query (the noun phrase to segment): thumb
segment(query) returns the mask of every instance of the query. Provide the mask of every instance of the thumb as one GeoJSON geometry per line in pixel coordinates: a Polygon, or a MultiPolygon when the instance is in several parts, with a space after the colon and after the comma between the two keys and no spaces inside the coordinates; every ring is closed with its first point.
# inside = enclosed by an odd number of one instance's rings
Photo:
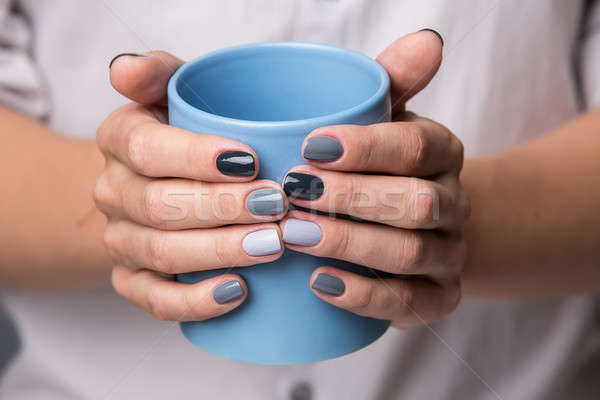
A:
{"type": "Polygon", "coordinates": [[[129,54],[122,54],[117,56],[111,61],[109,66],[110,72],[110,81],[112,86],[120,93],[126,97],[136,102],[143,104],[151,104],[166,105],[167,93],[167,84],[170,77],[184,62],[169,53],[161,51],[152,51],[143,55],[129,54]]]}
{"type": "Polygon", "coordinates": [[[403,110],[406,102],[425,87],[435,75],[442,61],[442,53],[443,41],[440,35],[435,31],[426,29],[406,35],[396,40],[377,57],[377,61],[386,69],[390,77],[392,102],[394,113],[403,110]]]}

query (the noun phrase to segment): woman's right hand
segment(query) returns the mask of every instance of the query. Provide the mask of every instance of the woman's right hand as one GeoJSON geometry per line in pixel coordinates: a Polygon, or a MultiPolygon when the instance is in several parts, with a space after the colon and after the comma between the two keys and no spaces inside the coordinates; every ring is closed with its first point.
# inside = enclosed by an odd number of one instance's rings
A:
{"type": "Polygon", "coordinates": [[[179,283],[173,280],[173,274],[202,270],[243,266],[273,261],[283,254],[280,229],[274,221],[281,219],[287,209],[287,201],[278,183],[266,180],[254,180],[259,168],[259,161],[253,150],[243,143],[218,136],[192,133],[166,124],[166,93],[168,79],[183,62],[164,52],[152,52],[142,56],[120,55],[111,62],[110,73],[111,83],[116,90],[133,101],[110,114],[97,129],[97,142],[107,162],[93,192],[97,207],[109,218],[103,239],[114,264],[111,281],[117,293],[161,320],[201,320],[224,314],[241,304],[247,296],[247,287],[242,277],[232,271],[194,284],[179,283]]]}

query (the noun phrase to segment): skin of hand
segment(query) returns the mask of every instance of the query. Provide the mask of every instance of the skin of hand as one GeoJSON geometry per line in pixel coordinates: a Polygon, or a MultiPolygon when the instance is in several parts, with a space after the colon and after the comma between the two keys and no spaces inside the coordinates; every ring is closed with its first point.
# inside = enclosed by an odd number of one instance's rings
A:
{"type": "Polygon", "coordinates": [[[316,295],[325,301],[361,315],[391,320],[394,327],[404,328],[440,319],[456,307],[461,296],[460,277],[466,258],[466,245],[461,231],[469,214],[469,200],[459,180],[463,159],[463,145],[451,132],[440,124],[404,111],[404,102],[420,91],[434,76],[442,60],[442,42],[431,31],[421,31],[398,39],[377,58],[390,75],[394,108],[393,122],[366,126],[346,125],[322,127],[311,132],[304,141],[303,154],[308,164],[292,168],[284,182],[284,188],[292,204],[308,209],[353,216],[362,220],[336,219],[315,212],[291,211],[281,223],[284,240],[288,248],[312,255],[340,259],[369,267],[371,275],[365,276],[329,266],[321,266],[311,275],[311,287],[316,295]],[[298,221],[321,235],[308,245],[297,240],[298,221]],[[335,148],[333,157],[322,156],[323,137],[335,148]]]}
{"type": "Polygon", "coordinates": [[[111,82],[115,89],[133,101],[110,114],[97,130],[97,142],[106,159],[106,165],[95,187],[94,198],[99,209],[106,214],[108,221],[103,241],[115,264],[112,273],[112,285],[120,295],[162,320],[202,320],[228,312],[245,300],[248,290],[243,279],[233,271],[192,285],[173,281],[170,275],[192,271],[258,264],[275,260],[283,253],[280,230],[275,221],[280,220],[287,210],[285,195],[277,182],[255,179],[259,169],[259,159],[250,147],[240,142],[217,136],[192,133],[166,124],[166,88],[169,77],[182,62],[169,54],[152,51],[144,56],[122,56],[113,61],[110,70],[111,82]],[[268,189],[279,196],[275,208],[258,212],[246,204],[251,195],[268,189]],[[256,252],[246,246],[259,230],[267,235],[271,247],[256,252]],[[235,156],[225,167],[225,173],[219,167],[220,156],[232,154],[246,163],[235,165],[235,156]]]}

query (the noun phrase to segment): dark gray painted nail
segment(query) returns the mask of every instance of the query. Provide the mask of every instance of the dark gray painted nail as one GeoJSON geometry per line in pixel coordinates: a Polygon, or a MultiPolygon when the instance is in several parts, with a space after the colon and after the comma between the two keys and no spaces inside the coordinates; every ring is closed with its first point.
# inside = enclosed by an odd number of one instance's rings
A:
{"type": "Polygon", "coordinates": [[[226,151],[220,154],[219,154],[216,160],[216,166],[221,173],[232,176],[253,176],[255,172],[255,163],[253,155],[249,153],[240,151],[226,151]]]}
{"type": "Polygon", "coordinates": [[[109,67],[110,68],[116,59],[123,56],[131,56],[140,57],[144,57],[144,55],[135,53],[121,53],[112,58],[111,62],[110,60],[109,67]]]}
{"type": "Polygon", "coordinates": [[[422,29],[418,32],[427,31],[428,31],[434,34],[438,37],[441,42],[442,46],[444,45],[444,41],[443,38],[440,33],[433,29],[429,28],[425,28],[423,29],[422,29]]]}
{"type": "Polygon", "coordinates": [[[345,287],[344,282],[338,278],[328,274],[323,273],[319,273],[317,277],[313,283],[311,287],[317,291],[335,296],[339,296],[343,294],[345,287]]]}
{"type": "Polygon", "coordinates": [[[214,290],[213,295],[214,300],[219,304],[224,304],[231,301],[238,299],[244,296],[244,291],[239,281],[233,280],[224,283],[220,285],[214,290]]]}
{"type": "Polygon", "coordinates": [[[299,199],[310,200],[318,199],[324,193],[324,185],[322,180],[316,176],[308,174],[291,172],[285,178],[283,184],[284,191],[288,196],[299,199]]]}
{"type": "Polygon", "coordinates": [[[332,137],[324,136],[315,136],[308,139],[303,150],[303,155],[305,159],[316,161],[333,161],[338,159],[343,153],[343,146],[338,140],[332,137]]]}
{"type": "Polygon", "coordinates": [[[268,188],[263,189],[259,189],[252,192],[246,197],[246,207],[252,214],[259,215],[273,215],[282,213],[285,208],[283,196],[282,192],[276,189],[268,188]]]}

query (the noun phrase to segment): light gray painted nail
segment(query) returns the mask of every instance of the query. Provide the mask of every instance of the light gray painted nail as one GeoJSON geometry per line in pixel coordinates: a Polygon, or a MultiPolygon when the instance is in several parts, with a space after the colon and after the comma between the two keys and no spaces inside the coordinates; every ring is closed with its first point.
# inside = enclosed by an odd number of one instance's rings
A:
{"type": "Polygon", "coordinates": [[[322,234],[319,225],[313,222],[303,220],[290,218],[285,223],[283,231],[283,242],[305,246],[312,246],[317,244],[321,240],[322,234]]]}
{"type": "Polygon", "coordinates": [[[262,256],[276,253],[281,250],[281,245],[278,234],[276,229],[265,229],[250,233],[243,239],[242,244],[244,251],[251,256],[262,256]]]}
{"type": "Polygon", "coordinates": [[[282,192],[276,189],[268,188],[263,189],[259,189],[252,192],[246,197],[246,207],[252,214],[259,215],[273,215],[282,213],[284,210],[284,201],[282,192]]]}
{"type": "Polygon", "coordinates": [[[319,273],[317,277],[313,283],[311,287],[317,291],[321,292],[335,296],[339,296],[344,293],[345,287],[344,282],[338,278],[328,274],[323,273],[319,273]]]}
{"type": "Polygon", "coordinates": [[[220,285],[213,291],[213,297],[215,301],[219,304],[223,304],[242,297],[244,296],[244,291],[239,281],[235,280],[231,280],[220,285]]]}
{"type": "Polygon", "coordinates": [[[315,136],[307,139],[304,149],[303,154],[306,159],[316,161],[333,161],[338,159],[343,153],[343,146],[337,139],[327,136],[315,136]]]}

